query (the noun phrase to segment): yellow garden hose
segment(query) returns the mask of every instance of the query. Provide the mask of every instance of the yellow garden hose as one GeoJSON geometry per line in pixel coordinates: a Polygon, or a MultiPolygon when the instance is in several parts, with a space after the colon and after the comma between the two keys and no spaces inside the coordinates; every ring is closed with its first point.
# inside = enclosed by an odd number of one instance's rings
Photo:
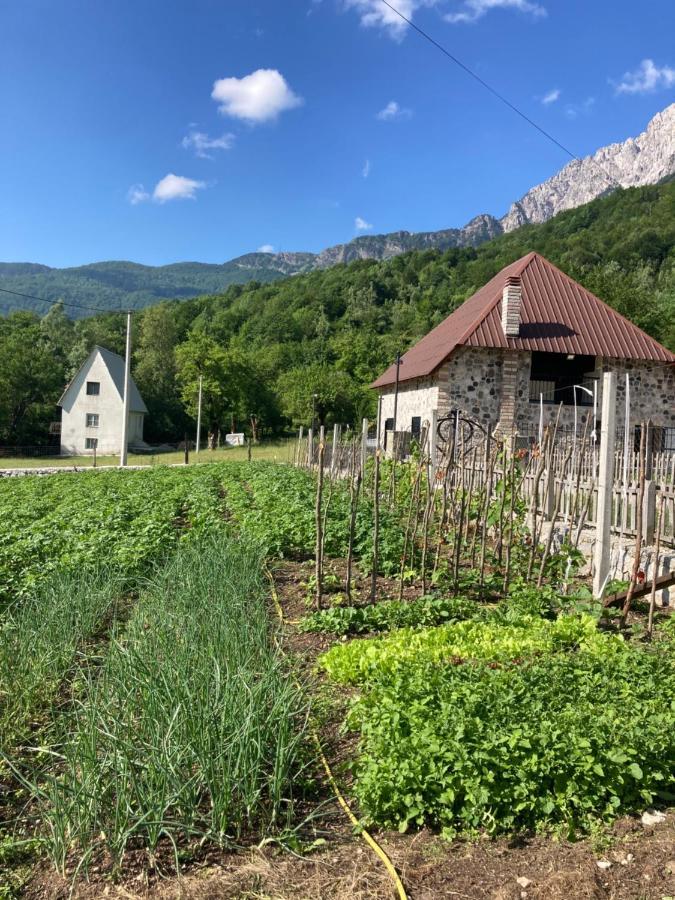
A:
{"type": "MultiPolygon", "coordinates": [[[[384,850],[369,833],[354,814],[339,787],[323,750],[318,733],[314,725],[310,723],[311,737],[316,747],[328,781],[339,804],[349,819],[352,825],[357,828],[360,835],[382,862],[396,888],[397,894],[400,900],[408,900],[404,886],[392,862],[384,850]]],[[[285,621],[282,609],[271,572],[266,567],[266,573],[271,585],[271,593],[277,615],[281,624],[285,621]]],[[[301,687],[296,678],[296,683],[301,687]]],[[[285,653],[284,649],[280,648],[285,653]]]]}

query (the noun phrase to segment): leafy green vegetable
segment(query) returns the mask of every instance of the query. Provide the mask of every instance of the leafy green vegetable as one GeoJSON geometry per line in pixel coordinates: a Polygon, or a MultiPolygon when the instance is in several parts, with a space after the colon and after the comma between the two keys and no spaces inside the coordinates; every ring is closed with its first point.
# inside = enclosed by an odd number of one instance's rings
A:
{"type": "Polygon", "coordinates": [[[370,606],[350,607],[340,607],[323,610],[306,617],[300,624],[299,630],[309,632],[324,632],[342,635],[381,631],[386,631],[394,628],[436,625],[443,622],[469,619],[481,613],[481,607],[476,602],[468,599],[426,596],[412,601],[388,600],[370,606]]]}
{"type": "Polygon", "coordinates": [[[589,827],[595,817],[609,819],[624,811],[643,808],[661,798],[671,798],[675,767],[675,665],[672,654],[632,650],[605,656],[583,651],[499,666],[482,663],[440,666],[432,662],[398,667],[390,678],[372,684],[351,710],[350,725],[361,730],[361,754],[357,764],[356,795],[368,818],[379,825],[405,828],[426,823],[443,828],[448,835],[478,829],[494,832],[565,823],[569,829],[589,827]]]}

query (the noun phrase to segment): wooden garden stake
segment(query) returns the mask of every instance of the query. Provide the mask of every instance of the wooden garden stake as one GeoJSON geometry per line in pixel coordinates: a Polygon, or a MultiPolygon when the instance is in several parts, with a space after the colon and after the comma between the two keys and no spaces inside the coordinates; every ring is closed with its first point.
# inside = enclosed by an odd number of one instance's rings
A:
{"type": "Polygon", "coordinates": [[[483,479],[478,494],[476,510],[476,520],[471,549],[471,569],[475,568],[475,558],[477,542],[481,520],[480,514],[483,508],[483,495],[486,488],[489,463],[489,438],[487,435],[484,443],[483,464],[483,479]]]}
{"type": "Polygon", "coordinates": [[[322,583],[323,569],[323,561],[322,557],[323,547],[322,508],[322,501],[324,470],[324,454],[325,446],[323,438],[319,441],[318,454],[318,469],[315,514],[316,536],[316,554],[315,569],[316,591],[316,607],[319,611],[322,607],[322,603],[323,587],[322,583]]]}
{"type": "Polygon", "coordinates": [[[564,487],[564,482],[565,476],[572,452],[572,447],[570,446],[563,461],[560,480],[559,484],[555,492],[554,506],[551,518],[549,532],[542,557],[541,565],[537,582],[537,588],[542,586],[546,563],[550,552],[556,522],[560,508],[561,500],[564,487]]]}
{"type": "Polygon", "coordinates": [[[438,525],[438,534],[432,576],[436,574],[440,558],[441,547],[442,547],[446,525],[448,493],[448,485],[449,467],[446,455],[440,464],[444,466],[443,473],[443,495],[441,513],[438,525]]]}
{"type": "Polygon", "coordinates": [[[351,468],[350,483],[350,514],[346,582],[346,596],[351,602],[353,557],[353,550],[355,530],[362,476],[361,467],[356,464],[356,446],[354,442],[352,446],[351,468]]]}
{"type": "Polygon", "coordinates": [[[464,546],[468,546],[469,542],[469,534],[471,527],[471,505],[473,496],[478,447],[474,446],[471,459],[471,467],[469,477],[467,508],[466,523],[465,529],[464,546]]]}
{"type": "Polygon", "coordinates": [[[511,553],[513,541],[513,527],[515,496],[516,491],[515,486],[515,451],[514,442],[512,438],[510,466],[509,469],[509,492],[510,490],[508,520],[509,526],[508,537],[508,541],[506,549],[505,568],[502,590],[503,594],[507,593],[510,579],[511,559],[511,553]]]}
{"type": "Polygon", "coordinates": [[[503,441],[502,448],[502,494],[500,499],[498,520],[497,527],[497,553],[498,565],[502,565],[504,517],[506,501],[506,490],[508,477],[507,474],[507,459],[506,440],[503,441]]]}
{"type": "Polygon", "coordinates": [[[428,492],[423,523],[423,543],[421,560],[422,582],[422,595],[426,594],[427,583],[426,576],[426,564],[428,550],[430,522],[433,520],[433,515],[435,507],[435,498],[433,486],[430,486],[428,492]]]}
{"type": "Polygon", "coordinates": [[[419,490],[421,475],[421,468],[418,467],[413,484],[410,496],[407,522],[404,537],[404,544],[402,553],[399,577],[399,592],[398,599],[402,600],[404,581],[405,565],[407,557],[408,546],[411,539],[411,533],[413,517],[413,512],[416,503],[419,490]]]}
{"type": "Polygon", "coordinates": [[[656,585],[659,568],[660,547],[662,530],[665,494],[661,493],[659,500],[658,518],[656,530],[656,540],[650,599],[647,632],[647,638],[651,641],[653,634],[653,624],[656,602],[656,585]]]}
{"type": "MultiPolygon", "coordinates": [[[[487,525],[492,493],[492,484],[496,462],[496,451],[491,453],[490,452],[485,494],[485,505],[483,511],[483,516],[481,536],[480,571],[480,588],[482,592],[484,585],[485,561],[487,538],[487,525]]],[[[488,438],[488,447],[490,440],[489,435],[488,438]]]]}

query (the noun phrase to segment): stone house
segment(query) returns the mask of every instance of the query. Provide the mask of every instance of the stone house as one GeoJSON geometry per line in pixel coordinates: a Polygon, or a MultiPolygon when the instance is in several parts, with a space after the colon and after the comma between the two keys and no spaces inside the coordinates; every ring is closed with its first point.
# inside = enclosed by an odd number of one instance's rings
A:
{"type": "Polygon", "coordinates": [[[540,420],[547,426],[559,414],[562,428],[584,427],[588,415],[601,408],[601,374],[611,369],[618,374],[617,426],[623,428],[626,374],[629,380],[631,421],[652,420],[656,447],[675,450],[675,355],[534,251],[509,265],[404,354],[398,367],[398,392],[396,388],[397,364],[393,364],[371,385],[381,395],[379,440],[386,447],[388,432],[394,428],[394,401],[397,394],[396,431],[418,434],[425,421],[431,423],[434,413],[441,419],[455,409],[482,426],[526,439],[537,436],[540,420]]]}
{"type": "MultiPolygon", "coordinates": [[[[92,453],[115,454],[120,452],[122,427],[125,363],[122,357],[104,348],[95,346],[63,393],[58,403],[62,410],[61,433],[61,453],[65,455],[92,453]]],[[[130,393],[128,435],[128,447],[145,448],[143,441],[143,424],[147,409],[134,381],[130,377],[130,393]]]]}

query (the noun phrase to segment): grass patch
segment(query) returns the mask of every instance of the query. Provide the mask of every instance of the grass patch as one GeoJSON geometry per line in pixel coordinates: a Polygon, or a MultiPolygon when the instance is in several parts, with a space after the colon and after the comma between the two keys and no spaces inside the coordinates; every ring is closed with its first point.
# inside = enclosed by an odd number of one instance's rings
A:
{"type": "Polygon", "coordinates": [[[55,573],[48,582],[43,584],[32,598],[16,603],[6,611],[0,630],[0,753],[9,753],[11,748],[25,733],[30,721],[52,702],[63,680],[85,644],[109,625],[119,601],[122,589],[122,580],[119,574],[104,567],[77,574],[70,572],[55,573]]]}

